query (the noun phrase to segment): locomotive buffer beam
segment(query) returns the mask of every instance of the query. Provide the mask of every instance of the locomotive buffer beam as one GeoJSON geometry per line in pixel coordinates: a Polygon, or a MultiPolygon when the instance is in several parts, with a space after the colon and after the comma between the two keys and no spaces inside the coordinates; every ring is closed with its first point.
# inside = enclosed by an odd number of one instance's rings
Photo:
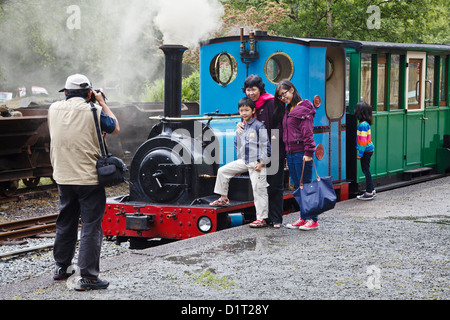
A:
{"type": "Polygon", "coordinates": [[[151,226],[155,223],[155,219],[156,215],[154,214],[149,214],[145,215],[140,212],[141,208],[145,208],[145,206],[134,206],[136,207],[132,207],[137,211],[135,213],[131,214],[127,214],[125,215],[126,219],[126,229],[128,230],[141,231],[146,231],[150,230],[151,226]]]}

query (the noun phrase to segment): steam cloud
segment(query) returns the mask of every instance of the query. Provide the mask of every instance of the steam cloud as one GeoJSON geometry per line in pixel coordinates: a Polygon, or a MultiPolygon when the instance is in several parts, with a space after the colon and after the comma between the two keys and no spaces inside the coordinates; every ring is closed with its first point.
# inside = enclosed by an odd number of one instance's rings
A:
{"type": "Polygon", "coordinates": [[[191,47],[197,45],[199,40],[209,35],[221,26],[220,21],[224,12],[223,8],[219,2],[215,0],[192,0],[188,1],[184,0],[157,0],[157,14],[154,20],[155,24],[163,34],[165,44],[183,44],[191,47]]]}
{"type": "Polygon", "coordinates": [[[32,1],[8,1],[2,5],[0,16],[0,91],[24,85],[44,86],[52,93],[60,89],[69,73],[85,73],[96,86],[117,87],[131,91],[134,84],[157,78],[162,74],[163,60],[158,49],[162,39],[165,44],[179,44],[191,47],[197,46],[199,41],[210,36],[221,27],[223,8],[218,0],[86,0],[82,1],[70,0],[36,0],[32,1]],[[42,49],[38,54],[29,48],[38,47],[42,49]],[[70,11],[68,8],[79,8],[79,18],[76,11],[70,11]],[[32,37],[38,33],[42,37],[32,37]],[[40,43],[32,42],[39,38],[40,43]]]}

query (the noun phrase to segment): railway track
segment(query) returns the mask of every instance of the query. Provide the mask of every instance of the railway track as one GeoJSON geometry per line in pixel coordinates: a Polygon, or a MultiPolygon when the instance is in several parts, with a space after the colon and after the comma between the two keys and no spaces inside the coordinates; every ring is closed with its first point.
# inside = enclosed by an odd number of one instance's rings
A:
{"type": "Polygon", "coordinates": [[[58,214],[49,215],[32,218],[21,220],[0,224],[0,244],[4,241],[9,241],[21,239],[35,236],[43,233],[47,233],[56,231],[56,221],[58,214]]]}
{"type": "Polygon", "coordinates": [[[0,193],[0,204],[5,203],[11,202],[15,202],[27,200],[44,196],[51,196],[53,192],[57,192],[57,187],[53,184],[51,185],[45,185],[31,188],[27,188],[19,189],[13,194],[6,196],[0,193]]]}

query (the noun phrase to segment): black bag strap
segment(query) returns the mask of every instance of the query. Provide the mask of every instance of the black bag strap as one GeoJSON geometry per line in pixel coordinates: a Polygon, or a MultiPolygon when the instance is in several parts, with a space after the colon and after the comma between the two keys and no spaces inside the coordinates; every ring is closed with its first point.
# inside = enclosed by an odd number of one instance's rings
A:
{"type": "Polygon", "coordinates": [[[97,109],[96,108],[92,102],[90,102],[91,108],[91,109],[93,112],[94,120],[96,128],[97,135],[101,151],[103,159],[107,157],[106,150],[103,139],[101,133],[100,129],[99,124],[97,113],[97,109]]]}

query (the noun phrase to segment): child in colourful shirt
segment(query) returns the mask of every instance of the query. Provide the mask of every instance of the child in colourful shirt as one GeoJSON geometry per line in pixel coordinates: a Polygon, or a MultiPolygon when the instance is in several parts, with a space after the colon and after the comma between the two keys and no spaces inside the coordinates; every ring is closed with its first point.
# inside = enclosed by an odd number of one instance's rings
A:
{"type": "Polygon", "coordinates": [[[357,142],[356,147],[358,152],[357,157],[361,162],[361,168],[366,178],[366,189],[365,193],[356,197],[360,200],[371,200],[375,197],[375,192],[372,178],[370,170],[370,161],[374,151],[374,145],[371,139],[372,110],[372,107],[368,104],[364,102],[356,104],[355,111],[355,116],[360,122],[357,128],[357,142]]]}

